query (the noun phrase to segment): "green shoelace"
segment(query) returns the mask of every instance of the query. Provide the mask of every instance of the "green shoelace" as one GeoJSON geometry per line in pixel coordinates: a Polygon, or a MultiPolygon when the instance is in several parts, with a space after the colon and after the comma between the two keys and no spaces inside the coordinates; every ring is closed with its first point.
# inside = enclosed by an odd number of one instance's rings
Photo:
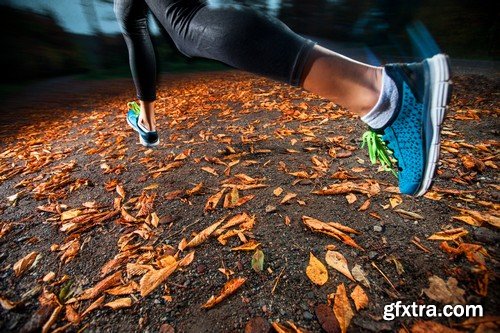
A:
{"type": "Polygon", "coordinates": [[[140,113],[140,106],[134,101],[130,102],[128,102],[127,105],[129,109],[133,111],[136,115],[139,115],[140,113]]]}
{"type": "Polygon", "coordinates": [[[377,164],[377,159],[385,171],[391,171],[396,177],[397,175],[395,169],[394,164],[390,156],[391,153],[382,139],[382,136],[378,134],[371,130],[364,132],[362,139],[362,148],[366,145],[368,149],[369,157],[372,164],[377,164]]]}

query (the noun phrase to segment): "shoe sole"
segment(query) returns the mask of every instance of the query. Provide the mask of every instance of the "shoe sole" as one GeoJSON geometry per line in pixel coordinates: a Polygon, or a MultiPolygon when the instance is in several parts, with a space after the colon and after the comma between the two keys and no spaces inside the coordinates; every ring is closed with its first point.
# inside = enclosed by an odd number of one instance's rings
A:
{"type": "Polygon", "coordinates": [[[415,195],[420,196],[424,195],[432,184],[432,181],[439,158],[440,148],[440,139],[441,125],[444,119],[448,109],[448,105],[451,99],[452,87],[452,83],[450,79],[449,57],[443,54],[438,54],[425,61],[428,67],[426,75],[426,79],[429,77],[430,84],[428,88],[427,109],[425,116],[425,122],[426,130],[424,131],[426,146],[426,164],[423,175],[422,182],[415,195]]]}
{"type": "MultiPolygon", "coordinates": [[[[140,134],[141,133],[138,133],[139,137],[140,144],[146,147],[155,147],[159,145],[160,140],[159,137],[157,141],[153,143],[149,143],[144,140],[140,134]]],[[[128,117],[126,118],[127,122],[132,129],[137,132],[137,131],[133,125],[129,120],[128,117]]]]}

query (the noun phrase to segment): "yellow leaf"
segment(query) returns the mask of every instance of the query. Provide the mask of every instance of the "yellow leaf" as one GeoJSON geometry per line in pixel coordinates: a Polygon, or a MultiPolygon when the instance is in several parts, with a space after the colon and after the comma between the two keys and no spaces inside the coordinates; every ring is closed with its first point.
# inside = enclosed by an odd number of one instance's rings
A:
{"type": "Polygon", "coordinates": [[[218,296],[212,296],[206,303],[202,305],[202,308],[208,309],[211,308],[222,301],[229,296],[234,293],[237,289],[241,287],[246,280],[246,278],[240,277],[239,278],[235,278],[227,282],[223,287],[218,296]]]}
{"type": "Polygon", "coordinates": [[[39,255],[39,253],[33,251],[28,254],[16,262],[13,267],[16,277],[20,276],[21,275],[26,271],[31,268],[35,261],[39,255]]]}
{"type": "Polygon", "coordinates": [[[153,269],[147,272],[141,279],[139,285],[140,292],[142,297],[146,297],[148,295],[153,291],[171,275],[175,271],[178,266],[178,261],[169,266],[158,270],[153,269]]]}
{"type": "Polygon", "coordinates": [[[365,292],[361,286],[357,285],[356,286],[350,295],[354,302],[356,310],[358,311],[361,309],[365,308],[368,304],[369,301],[367,296],[365,292]]]}
{"type": "Polygon", "coordinates": [[[61,214],[61,221],[63,221],[67,220],[72,219],[80,215],[81,214],[81,210],[77,209],[74,209],[66,211],[61,214]]]}
{"type": "Polygon", "coordinates": [[[283,204],[296,197],[297,197],[297,194],[289,192],[290,193],[287,193],[281,201],[280,204],[283,204]]]}
{"type": "Polygon", "coordinates": [[[109,302],[103,305],[109,307],[114,310],[130,307],[132,305],[132,301],[131,298],[125,297],[127,298],[120,298],[113,301],[109,302]]]}
{"type": "Polygon", "coordinates": [[[310,254],[309,264],[306,269],[306,273],[310,280],[314,283],[321,286],[322,285],[326,283],[328,279],[328,273],[325,266],[311,253],[310,254]]]}
{"type": "Polygon", "coordinates": [[[352,318],[353,318],[354,314],[348,300],[345,287],[343,283],[338,286],[335,294],[334,303],[334,308],[333,306],[334,313],[339,323],[342,333],[346,333],[352,318]]]}
{"type": "Polygon", "coordinates": [[[283,190],[281,187],[277,187],[277,188],[273,190],[273,194],[276,196],[280,196],[282,194],[283,190]]]}
{"type": "Polygon", "coordinates": [[[352,193],[350,193],[346,195],[346,200],[349,202],[347,203],[351,204],[358,200],[357,199],[356,195],[352,193]]]}
{"type": "Polygon", "coordinates": [[[242,245],[237,247],[231,248],[231,251],[252,251],[256,249],[260,244],[261,243],[257,243],[255,240],[251,240],[246,243],[242,245]]]}
{"type": "Polygon", "coordinates": [[[151,215],[151,225],[155,227],[157,227],[159,223],[159,219],[158,215],[154,212],[151,215]]]}
{"type": "Polygon", "coordinates": [[[468,234],[468,231],[462,228],[456,228],[454,229],[438,232],[429,237],[428,240],[454,240],[464,236],[468,234]]]}

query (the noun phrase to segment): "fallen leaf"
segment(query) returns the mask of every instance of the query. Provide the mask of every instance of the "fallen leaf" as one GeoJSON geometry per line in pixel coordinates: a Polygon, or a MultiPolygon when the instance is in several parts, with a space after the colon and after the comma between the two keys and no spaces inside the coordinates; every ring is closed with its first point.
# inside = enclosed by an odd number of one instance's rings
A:
{"type": "Polygon", "coordinates": [[[110,302],[109,302],[103,305],[108,307],[112,308],[110,309],[116,310],[129,307],[132,305],[132,301],[131,298],[125,297],[127,298],[120,298],[110,302]]]}
{"type": "Polygon", "coordinates": [[[122,275],[120,271],[118,271],[102,280],[93,287],[87,289],[77,298],[80,300],[85,300],[92,299],[103,293],[104,291],[121,283],[121,279],[122,275]]]}
{"type": "Polygon", "coordinates": [[[356,286],[350,295],[354,302],[356,310],[358,311],[361,309],[365,308],[368,304],[369,301],[367,296],[365,292],[362,288],[361,286],[357,285],[356,286]]]}
{"type": "Polygon", "coordinates": [[[17,278],[19,276],[21,275],[28,270],[34,265],[36,261],[39,257],[39,253],[34,251],[33,251],[17,261],[13,266],[13,269],[17,278]]]}
{"type": "Polygon", "coordinates": [[[232,294],[239,288],[243,285],[247,278],[239,277],[231,280],[225,283],[225,284],[218,295],[216,296],[211,296],[209,300],[204,304],[203,303],[202,308],[209,309],[219,303],[232,294]]]}
{"type": "Polygon", "coordinates": [[[344,275],[351,280],[354,281],[354,279],[349,270],[348,266],[347,261],[343,255],[339,252],[335,251],[327,251],[325,256],[325,260],[329,266],[330,266],[344,275]]]}
{"type": "Polygon", "coordinates": [[[209,198],[205,206],[204,210],[205,212],[215,210],[218,203],[222,197],[225,191],[225,188],[222,189],[222,190],[211,196],[209,198]]]}
{"type": "Polygon", "coordinates": [[[97,300],[90,304],[88,308],[82,312],[81,317],[82,318],[92,311],[100,307],[104,301],[105,297],[106,296],[101,296],[101,297],[97,299],[97,300]]]}
{"type": "Polygon", "coordinates": [[[328,278],[328,273],[326,268],[311,252],[310,255],[309,263],[306,269],[306,273],[310,280],[314,283],[318,285],[323,285],[327,282],[328,278]]]}
{"type": "Polygon", "coordinates": [[[180,263],[177,262],[169,266],[158,270],[151,269],[141,279],[139,285],[140,292],[142,297],[146,297],[148,295],[152,292],[172,274],[177,268],[180,263]]]}
{"type": "Polygon", "coordinates": [[[231,248],[231,251],[251,251],[255,250],[259,245],[260,247],[260,243],[259,243],[254,240],[251,240],[238,247],[231,248]]]}
{"type": "Polygon", "coordinates": [[[308,216],[302,216],[303,223],[313,231],[323,233],[333,237],[351,246],[360,249],[360,250],[365,250],[360,246],[349,236],[345,233],[343,231],[350,233],[360,233],[355,230],[351,228],[342,225],[338,223],[326,223],[308,216]]]}
{"type": "Polygon", "coordinates": [[[120,197],[123,197],[121,198],[125,199],[125,192],[122,186],[118,184],[116,186],[116,191],[120,197]]]}
{"type": "Polygon", "coordinates": [[[351,204],[357,201],[357,198],[355,194],[351,193],[350,193],[346,195],[346,199],[349,204],[351,204]]]}
{"type": "Polygon", "coordinates": [[[468,231],[462,228],[457,228],[448,230],[438,232],[429,237],[428,236],[428,240],[441,240],[446,241],[451,240],[455,240],[468,234],[468,231]]]}
{"type": "Polygon", "coordinates": [[[216,176],[220,176],[219,175],[216,170],[210,167],[202,167],[201,169],[206,172],[216,176]]]}
{"type": "Polygon", "coordinates": [[[200,193],[203,187],[203,182],[200,182],[193,188],[189,190],[186,190],[186,194],[189,196],[191,196],[200,193]]]}
{"type": "Polygon", "coordinates": [[[326,333],[340,333],[341,331],[340,325],[332,309],[329,305],[325,304],[319,304],[315,309],[315,313],[321,326],[326,333]]]}
{"type": "Polygon", "coordinates": [[[366,274],[362,268],[358,265],[356,264],[351,271],[352,274],[355,280],[359,282],[363,285],[368,288],[370,288],[370,283],[368,279],[366,278],[366,274]]]}
{"type": "Polygon", "coordinates": [[[244,333],[267,333],[271,330],[271,326],[267,320],[261,317],[254,317],[249,320],[245,326],[245,328],[244,333]]]}
{"type": "Polygon", "coordinates": [[[342,282],[337,288],[335,295],[333,311],[339,323],[342,333],[346,333],[354,314],[351,307],[347,296],[345,287],[342,282]]]}
{"type": "Polygon", "coordinates": [[[283,190],[281,187],[277,187],[277,188],[273,190],[273,194],[276,196],[280,196],[282,194],[283,190]]]}
{"type": "Polygon", "coordinates": [[[280,204],[282,204],[286,203],[292,199],[298,196],[297,195],[297,194],[289,192],[289,193],[286,194],[280,202],[280,204]]]}
{"type": "Polygon", "coordinates": [[[263,251],[259,250],[256,250],[252,257],[251,264],[253,270],[259,273],[263,271],[264,263],[264,255],[263,251]]]}
{"type": "Polygon", "coordinates": [[[190,248],[195,247],[201,244],[207,240],[209,236],[213,233],[222,222],[223,221],[218,221],[203,230],[199,233],[192,239],[186,244],[186,248],[190,248]]]}
{"type": "Polygon", "coordinates": [[[436,275],[429,277],[429,288],[423,290],[424,293],[431,299],[439,302],[445,304],[465,304],[465,300],[464,297],[465,291],[458,287],[458,281],[453,277],[448,278],[446,282],[436,275]]]}

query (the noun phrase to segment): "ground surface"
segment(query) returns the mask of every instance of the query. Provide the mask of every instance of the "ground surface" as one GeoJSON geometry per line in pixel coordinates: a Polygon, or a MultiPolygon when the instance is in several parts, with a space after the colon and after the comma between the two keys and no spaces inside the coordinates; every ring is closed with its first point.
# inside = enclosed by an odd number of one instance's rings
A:
{"type": "Polygon", "coordinates": [[[444,305],[452,302],[483,305],[486,316],[499,316],[500,290],[496,287],[499,268],[498,199],[499,107],[498,82],[479,76],[455,76],[455,93],[444,127],[440,168],[432,191],[424,199],[398,195],[396,177],[371,165],[365,150],[360,148],[360,137],[365,129],[361,122],[334,104],[285,85],[238,72],[223,72],[164,76],[159,90],[158,119],[162,142],[157,150],[143,148],[125,122],[126,103],[134,94],[130,80],[86,81],[59,79],[27,92],[2,111],[0,137],[0,332],[37,330],[44,324],[47,330],[98,332],[102,331],[195,332],[240,332],[249,323],[255,333],[270,323],[290,321],[305,331],[339,331],[349,307],[354,312],[348,331],[446,331],[433,321],[460,331],[497,330],[498,317],[465,322],[465,318],[424,318],[424,323],[415,318],[382,319],[384,305],[395,302],[444,305]],[[359,248],[325,234],[315,232],[304,224],[304,215],[325,222],[336,222],[360,232],[349,235],[359,248]],[[183,247],[193,236],[225,217],[220,227],[234,216],[242,217],[240,224],[225,230],[237,230],[224,246],[215,237],[225,231],[217,230],[200,245],[183,247]],[[247,279],[234,293],[210,309],[200,307],[213,295],[217,295],[226,282],[238,278],[247,279]],[[305,272],[312,254],[328,269],[328,279],[322,286],[313,283],[305,272]],[[354,281],[328,265],[325,259],[327,251],[338,251],[346,260],[354,281]],[[251,267],[256,251],[231,251],[245,241],[258,243],[264,257],[263,271],[251,267]],[[356,312],[351,291],[360,285],[368,297],[368,306],[356,312]],[[205,206],[223,189],[222,197],[214,209],[205,206]],[[333,188],[340,194],[320,195],[312,192],[333,188]]]}

